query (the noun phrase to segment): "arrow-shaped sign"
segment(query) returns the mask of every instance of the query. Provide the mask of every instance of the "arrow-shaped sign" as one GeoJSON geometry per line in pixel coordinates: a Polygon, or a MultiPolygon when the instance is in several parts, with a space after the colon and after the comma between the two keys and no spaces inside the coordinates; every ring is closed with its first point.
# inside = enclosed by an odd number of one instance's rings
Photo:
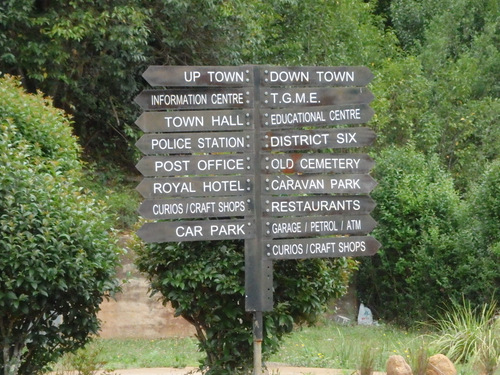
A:
{"type": "Polygon", "coordinates": [[[370,236],[355,236],[353,237],[313,238],[311,239],[292,239],[264,241],[264,254],[271,259],[300,259],[319,258],[371,256],[375,254],[382,245],[374,238],[370,236]]]}

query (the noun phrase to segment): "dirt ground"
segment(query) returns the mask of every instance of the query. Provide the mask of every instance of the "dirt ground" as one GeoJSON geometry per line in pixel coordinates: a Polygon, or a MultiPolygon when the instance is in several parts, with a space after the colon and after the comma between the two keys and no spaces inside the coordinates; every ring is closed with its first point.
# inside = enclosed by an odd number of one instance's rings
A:
{"type": "MultiPolygon", "coordinates": [[[[291,367],[277,364],[268,364],[268,370],[267,374],[272,375],[351,375],[357,373],[353,370],[342,370],[319,368],[291,367]]],[[[152,368],[150,369],[124,369],[113,372],[114,375],[202,375],[194,368],[184,368],[180,369],[170,368],[152,368]]],[[[383,375],[386,373],[380,372],[375,372],[374,375],[383,375]]]]}

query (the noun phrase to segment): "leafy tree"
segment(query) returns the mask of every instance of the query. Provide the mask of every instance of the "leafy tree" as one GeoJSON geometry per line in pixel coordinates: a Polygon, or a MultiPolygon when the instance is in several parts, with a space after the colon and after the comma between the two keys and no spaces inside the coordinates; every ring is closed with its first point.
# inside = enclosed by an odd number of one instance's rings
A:
{"type": "Polygon", "coordinates": [[[24,88],[33,93],[39,90],[52,97],[56,106],[74,115],[73,125],[85,148],[95,156],[106,152],[119,160],[125,155],[131,158],[133,146],[129,140],[136,131],[130,126],[135,119],[137,110],[131,103],[140,82],[136,72],[143,70],[148,34],[146,23],[148,12],[136,0],[98,1],[81,0],[63,1],[25,1],[5,0],[0,5],[0,71],[21,76],[24,88]]]}
{"type": "Polygon", "coordinates": [[[95,201],[89,193],[78,188],[82,175],[82,168],[78,158],[80,149],[71,133],[70,122],[62,111],[54,109],[51,102],[40,95],[35,96],[24,93],[15,79],[5,75],[0,81],[0,265],[0,275],[0,373],[7,375],[40,373],[46,365],[64,353],[82,347],[89,339],[89,335],[97,333],[99,325],[96,315],[104,296],[117,290],[114,274],[117,263],[117,251],[108,234],[108,220],[101,203],[95,201]]]}
{"type": "MultiPolygon", "coordinates": [[[[201,366],[208,371],[207,374],[226,374],[247,373],[252,363],[252,315],[245,312],[244,269],[243,243],[237,241],[197,242],[154,244],[137,248],[138,257],[137,264],[140,271],[145,272],[150,281],[153,293],[160,293],[164,303],[170,302],[176,311],[176,315],[182,316],[195,327],[200,349],[207,355],[201,366]]],[[[275,305],[273,311],[264,314],[264,356],[267,356],[277,349],[281,338],[293,328],[294,324],[311,323],[315,321],[328,301],[345,293],[346,284],[354,265],[353,261],[345,259],[316,259],[303,261],[282,261],[275,263],[274,282],[274,297],[275,305]]]]}

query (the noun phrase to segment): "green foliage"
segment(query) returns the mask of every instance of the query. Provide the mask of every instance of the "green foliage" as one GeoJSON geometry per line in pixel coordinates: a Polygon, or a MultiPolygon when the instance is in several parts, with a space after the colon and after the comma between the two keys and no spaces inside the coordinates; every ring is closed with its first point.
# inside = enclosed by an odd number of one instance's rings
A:
{"type": "MultiPolygon", "coordinates": [[[[252,364],[252,315],[245,312],[244,279],[244,256],[241,242],[228,241],[199,242],[172,244],[155,244],[139,248],[137,263],[139,270],[146,273],[150,280],[153,293],[161,293],[163,301],[171,303],[177,314],[183,317],[195,327],[200,349],[208,355],[202,364],[211,374],[226,374],[245,373],[252,364]]],[[[264,351],[266,357],[278,348],[280,339],[293,328],[294,324],[314,321],[330,298],[339,296],[344,293],[348,277],[353,267],[353,263],[345,259],[319,260],[278,262],[275,266],[275,306],[273,311],[264,315],[264,351]]]]}
{"type": "Polygon", "coordinates": [[[373,174],[380,184],[372,194],[377,203],[374,215],[379,224],[373,234],[384,245],[374,257],[362,260],[358,277],[359,296],[382,318],[402,324],[410,325],[417,320],[424,321],[431,315],[435,315],[447,300],[460,298],[462,293],[477,302],[481,302],[496,289],[496,277],[491,265],[492,257],[483,251],[473,233],[466,230],[474,227],[474,222],[465,216],[451,178],[440,166],[436,158],[427,158],[410,147],[384,150],[376,160],[377,164],[373,174]]]}
{"type": "Polygon", "coordinates": [[[0,268],[0,311],[1,352],[0,363],[3,374],[36,374],[48,363],[59,357],[62,353],[76,349],[87,342],[89,334],[96,333],[99,327],[96,315],[103,297],[116,289],[114,270],[117,263],[117,251],[109,237],[107,217],[103,212],[103,206],[77,187],[82,176],[78,160],[79,148],[70,131],[69,122],[62,112],[51,107],[50,102],[40,95],[34,96],[23,93],[14,79],[5,76],[0,82],[0,268]]]}
{"type": "Polygon", "coordinates": [[[486,353],[488,363],[491,359],[497,359],[497,364],[500,357],[500,326],[498,321],[495,316],[497,309],[497,305],[495,301],[489,304],[485,304],[478,308],[472,307],[471,303],[463,299],[461,303],[453,302],[449,309],[433,320],[438,332],[431,337],[431,345],[436,352],[444,354],[454,362],[463,363],[476,359],[478,355],[483,354],[483,360],[486,353]]]}
{"type": "Polygon", "coordinates": [[[123,159],[124,155],[132,156],[133,146],[129,140],[136,133],[131,126],[137,110],[131,103],[134,94],[138,89],[138,80],[135,74],[145,60],[148,30],[145,24],[148,13],[137,1],[94,1],[84,0],[37,2],[33,1],[21,2],[8,0],[0,4],[0,51],[6,51],[0,55],[0,72],[21,75],[25,88],[32,92],[40,90],[54,98],[55,105],[73,114],[75,119],[74,128],[86,149],[94,154],[115,154],[116,159],[123,159]]]}

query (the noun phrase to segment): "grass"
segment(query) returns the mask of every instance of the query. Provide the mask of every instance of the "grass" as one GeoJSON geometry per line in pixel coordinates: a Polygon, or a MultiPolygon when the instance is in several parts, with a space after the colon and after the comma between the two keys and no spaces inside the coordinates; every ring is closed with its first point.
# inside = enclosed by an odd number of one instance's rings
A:
{"type": "Polygon", "coordinates": [[[370,366],[376,371],[383,371],[388,357],[395,354],[401,355],[409,361],[412,348],[418,343],[419,333],[400,330],[390,326],[342,326],[332,323],[326,323],[313,327],[306,327],[298,330],[284,340],[281,350],[271,357],[270,361],[285,363],[295,366],[352,369],[359,368],[362,363],[366,361],[366,354],[370,354],[370,366]]]}
{"type": "MultiPolygon", "coordinates": [[[[341,326],[331,322],[327,322],[313,327],[306,327],[298,329],[284,340],[281,350],[270,358],[270,362],[278,362],[293,366],[356,369],[366,360],[361,357],[370,352],[370,366],[377,371],[385,370],[385,363],[389,355],[398,354],[408,357],[412,346],[419,334],[399,330],[388,326],[341,326]]],[[[93,360],[100,365],[104,363],[104,368],[111,369],[166,367],[197,367],[204,354],[198,351],[196,338],[168,338],[156,340],[136,339],[96,339],[87,350],[93,353],[98,346],[99,356],[93,360]]]]}
{"type": "MultiPolygon", "coordinates": [[[[378,371],[385,371],[385,365],[389,356],[397,354],[402,356],[413,366],[428,355],[428,342],[423,341],[424,336],[419,332],[404,331],[388,325],[374,326],[342,326],[332,322],[326,322],[317,326],[300,328],[285,339],[279,352],[273,355],[269,361],[293,366],[343,369],[352,375],[357,368],[359,374],[369,374],[371,370],[378,371]]],[[[197,367],[204,354],[199,352],[195,338],[168,338],[155,340],[139,339],[97,339],[86,349],[91,353],[99,352],[98,357],[83,355],[88,360],[94,361],[96,368],[114,369],[168,367],[197,367]]],[[[471,364],[456,364],[458,375],[477,375],[479,371],[471,364]]],[[[86,363],[86,368],[92,368],[92,364],[86,363]]],[[[498,370],[494,375],[500,375],[498,370]]],[[[417,374],[424,372],[413,372],[417,374]]]]}

